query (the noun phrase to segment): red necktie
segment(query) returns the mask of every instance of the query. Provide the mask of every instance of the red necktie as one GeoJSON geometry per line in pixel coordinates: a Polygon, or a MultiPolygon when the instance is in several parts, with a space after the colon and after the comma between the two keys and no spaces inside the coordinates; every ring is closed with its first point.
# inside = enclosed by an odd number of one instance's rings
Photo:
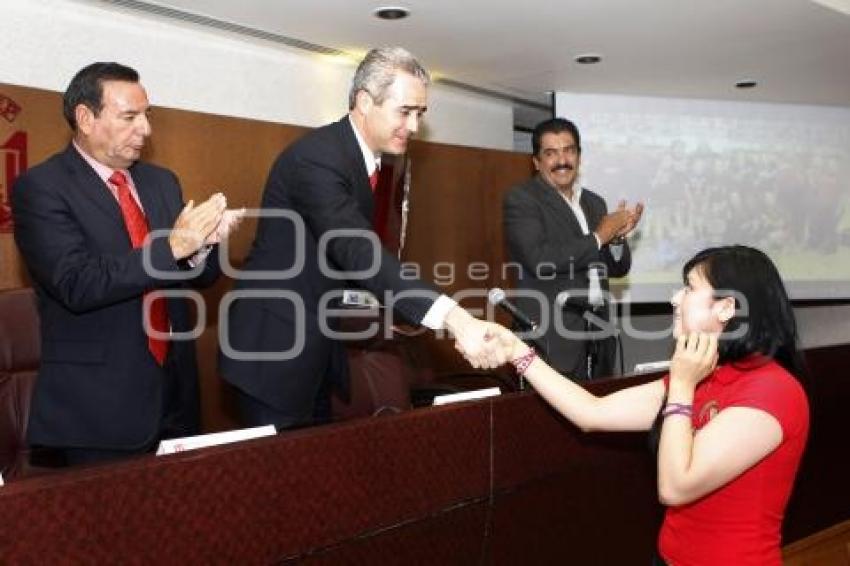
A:
{"type": "Polygon", "coordinates": [[[387,174],[381,179],[381,169],[376,169],[374,173],[370,176],[370,183],[372,187],[374,207],[373,212],[373,227],[381,242],[386,245],[389,227],[388,222],[391,206],[392,189],[391,176],[392,169],[389,168],[387,174]]]}
{"type": "MultiPolygon", "coordinates": [[[[118,200],[133,249],[141,248],[149,231],[149,226],[144,214],[133,197],[126,176],[120,171],[115,171],[108,180],[118,189],[118,200]]],[[[151,328],[160,333],[166,333],[170,330],[165,299],[163,296],[154,300],[150,305],[150,320],[151,328]]],[[[163,365],[168,349],[168,344],[167,340],[155,339],[149,335],[148,340],[149,349],[159,365],[163,365]]]]}

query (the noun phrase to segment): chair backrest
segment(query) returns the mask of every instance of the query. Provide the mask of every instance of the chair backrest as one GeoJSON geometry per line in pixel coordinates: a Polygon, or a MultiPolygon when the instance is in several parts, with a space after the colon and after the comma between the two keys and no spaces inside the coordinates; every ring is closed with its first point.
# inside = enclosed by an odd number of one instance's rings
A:
{"type": "Polygon", "coordinates": [[[411,408],[410,386],[412,379],[412,371],[397,354],[385,351],[372,351],[356,348],[347,348],[350,376],[349,397],[345,400],[336,392],[332,399],[332,414],[335,421],[371,416],[378,416],[397,413],[411,408]]]}
{"type": "Polygon", "coordinates": [[[13,478],[24,474],[27,468],[28,456],[26,433],[31,396],[40,361],[39,320],[35,295],[31,288],[0,291],[0,471],[5,479],[13,478]]]}

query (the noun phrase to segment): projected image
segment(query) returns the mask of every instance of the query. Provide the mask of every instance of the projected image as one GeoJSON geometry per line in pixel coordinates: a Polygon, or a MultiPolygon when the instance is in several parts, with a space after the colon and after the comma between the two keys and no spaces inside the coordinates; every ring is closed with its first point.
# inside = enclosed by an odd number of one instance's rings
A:
{"type": "Polygon", "coordinates": [[[582,185],[605,196],[611,208],[621,197],[631,202],[642,200],[648,205],[638,236],[633,242],[634,259],[630,276],[618,286],[626,298],[635,301],[665,301],[670,290],[680,282],[679,266],[696,251],[709,246],[739,243],[760,247],[776,260],[794,298],[850,297],[850,109],[846,108],[610,96],[569,95],[561,93],[556,98],[557,113],[576,122],[582,133],[582,185]]]}

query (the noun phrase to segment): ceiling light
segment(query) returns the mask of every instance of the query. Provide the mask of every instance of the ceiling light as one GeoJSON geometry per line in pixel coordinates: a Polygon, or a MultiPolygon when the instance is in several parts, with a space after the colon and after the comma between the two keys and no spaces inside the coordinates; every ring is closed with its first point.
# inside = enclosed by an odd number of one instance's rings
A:
{"type": "Polygon", "coordinates": [[[600,62],[602,58],[599,54],[584,54],[575,57],[575,62],[586,65],[591,64],[595,64],[600,62]]]}
{"type": "Polygon", "coordinates": [[[850,0],[812,0],[813,2],[847,15],[850,15],[850,0]]]}
{"type": "Polygon", "coordinates": [[[735,85],[736,88],[741,89],[750,89],[756,87],[758,83],[754,80],[741,80],[743,81],[738,81],[735,85]]]}
{"type": "Polygon", "coordinates": [[[386,20],[398,20],[406,18],[410,15],[410,11],[406,8],[398,6],[390,6],[386,7],[380,7],[374,10],[373,13],[375,17],[386,20]]]}

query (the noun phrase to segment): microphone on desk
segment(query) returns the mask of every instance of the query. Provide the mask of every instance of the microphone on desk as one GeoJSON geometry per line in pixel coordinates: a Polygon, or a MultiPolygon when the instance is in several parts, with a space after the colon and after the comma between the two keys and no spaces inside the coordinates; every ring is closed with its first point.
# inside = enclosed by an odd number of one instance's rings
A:
{"type": "Polygon", "coordinates": [[[487,297],[490,304],[501,308],[512,316],[513,320],[526,331],[533,331],[537,329],[538,324],[522,311],[509,301],[507,299],[505,291],[500,288],[493,288],[489,290],[487,297]]]}
{"type": "MultiPolygon", "coordinates": [[[[499,288],[493,288],[489,290],[487,298],[489,303],[494,306],[498,306],[510,314],[514,321],[520,326],[522,331],[535,333],[539,327],[538,323],[517,307],[507,299],[505,290],[499,288]]],[[[523,340],[534,347],[537,351],[539,356],[548,363],[548,342],[545,336],[524,336],[523,340]]],[[[522,375],[519,376],[519,389],[524,391],[524,379],[522,375]]]]}

